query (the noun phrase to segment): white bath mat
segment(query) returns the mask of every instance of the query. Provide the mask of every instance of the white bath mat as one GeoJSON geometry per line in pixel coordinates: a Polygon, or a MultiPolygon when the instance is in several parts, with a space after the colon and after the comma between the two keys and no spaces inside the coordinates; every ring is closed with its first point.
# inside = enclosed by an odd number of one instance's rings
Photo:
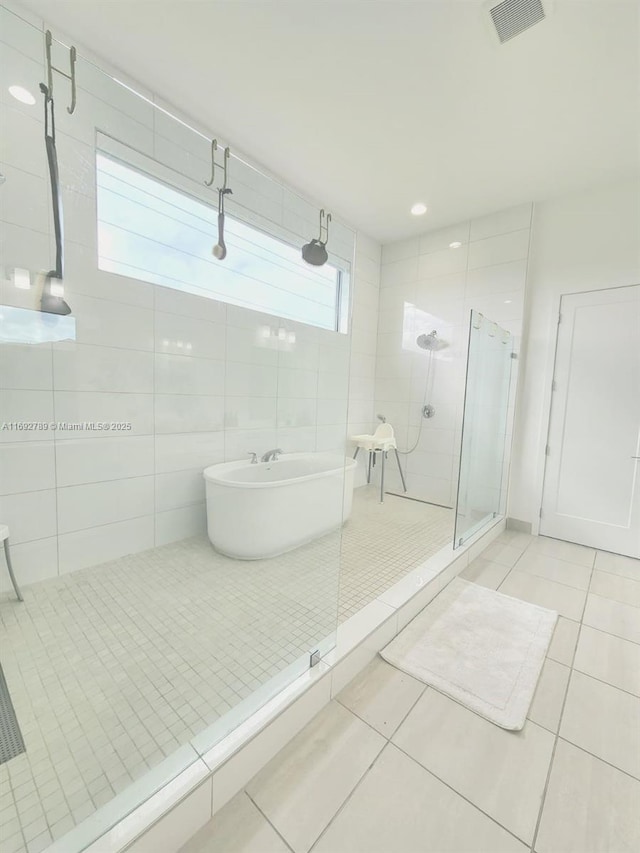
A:
{"type": "Polygon", "coordinates": [[[557,613],[457,578],[380,653],[391,664],[435,688],[505,729],[518,730],[523,727],[556,622],[557,613]]]}

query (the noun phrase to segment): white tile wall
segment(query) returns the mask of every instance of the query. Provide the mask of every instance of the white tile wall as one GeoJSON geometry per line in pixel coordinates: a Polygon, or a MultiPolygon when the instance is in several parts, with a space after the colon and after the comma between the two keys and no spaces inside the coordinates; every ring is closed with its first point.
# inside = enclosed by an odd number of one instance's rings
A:
{"type": "Polygon", "coordinates": [[[58,531],[62,534],[134,518],[154,514],[154,476],[137,477],[59,488],[57,494],[58,531]]]}
{"type": "Polygon", "coordinates": [[[0,389],[15,388],[33,390],[47,390],[52,388],[52,353],[50,344],[31,345],[5,344],[0,349],[0,389]]]}
{"type": "MultiPolygon", "coordinates": [[[[54,441],[41,441],[26,443],[9,443],[0,445],[0,494],[7,495],[54,488],[56,484],[55,471],[55,460],[54,441]]],[[[3,522],[9,523],[10,518],[3,522]]]]}
{"type": "Polygon", "coordinates": [[[205,500],[205,486],[201,467],[190,470],[183,470],[155,475],[155,503],[157,512],[161,512],[200,503],[205,500]]]}
{"type": "MultiPolygon", "coordinates": [[[[351,340],[351,357],[348,372],[343,368],[341,374],[349,379],[348,415],[347,435],[369,433],[374,429],[375,413],[375,360],[377,343],[380,288],[381,246],[363,235],[357,234],[355,284],[352,304],[353,320],[351,340]]],[[[331,385],[330,378],[321,378],[318,408],[318,422],[330,418],[335,421],[341,405],[341,397],[332,391],[324,393],[331,385]]],[[[363,460],[360,459],[355,479],[356,487],[366,483],[366,474],[363,460]]],[[[351,453],[354,444],[348,443],[351,453]]],[[[334,362],[340,373],[340,365],[334,362]]]]}
{"type": "Polygon", "coordinates": [[[53,344],[53,362],[54,386],[56,390],[85,391],[106,391],[132,393],[151,393],[153,389],[153,353],[110,347],[64,342],[53,344]]]}
{"type": "Polygon", "coordinates": [[[154,474],[154,441],[153,436],[116,437],[89,439],[68,439],[55,442],[56,472],[56,483],[59,488],[67,486],[139,477],[154,474]]]}
{"type": "Polygon", "coordinates": [[[154,517],[151,515],[119,522],[108,524],[58,536],[59,574],[78,570],[96,564],[96,554],[100,555],[100,562],[112,560],[125,555],[153,547],[154,543],[154,517]]]}
{"type": "MultiPolygon", "coordinates": [[[[112,421],[118,423],[131,423],[132,428],[125,433],[126,437],[138,435],[149,435],[154,433],[153,404],[153,394],[77,391],[55,391],[54,397],[55,420],[66,423],[89,422],[99,422],[110,425],[112,421]]],[[[100,432],[76,432],[60,431],[56,437],[61,441],[70,438],[79,440],[89,438],[113,438],[114,432],[110,429],[100,432]]]]}
{"type": "MultiPolygon", "coordinates": [[[[58,537],[53,536],[46,538],[39,538],[35,540],[11,545],[12,562],[15,570],[18,565],[20,568],[19,585],[24,586],[42,580],[58,573],[58,537]]],[[[5,574],[2,584],[3,588],[7,590],[9,581],[5,574]]]]}
{"type": "Polygon", "coordinates": [[[56,536],[56,491],[52,489],[46,489],[2,496],[0,500],[0,518],[12,517],[11,536],[11,544],[15,544],[56,536]]]}
{"type": "MultiPolygon", "coordinates": [[[[385,415],[396,430],[400,447],[407,450],[417,440],[429,358],[413,346],[417,334],[435,329],[450,347],[433,355],[431,385],[426,398],[437,409],[434,418],[422,422],[422,434],[416,452],[403,458],[410,495],[448,506],[455,505],[463,408],[469,314],[474,308],[515,334],[517,350],[522,327],[523,306],[532,206],[527,204],[425,234],[421,237],[384,246],[382,253],[379,324],[376,361],[375,410],[385,415]],[[448,248],[453,241],[463,243],[459,248],[448,248]]],[[[391,464],[388,481],[391,489],[401,488],[399,477],[391,464]]]]}
{"type": "MultiPolygon", "coordinates": [[[[203,467],[268,449],[345,451],[346,434],[372,429],[381,246],[359,234],[351,280],[352,319],[346,336],[98,270],[96,259],[95,127],[202,183],[209,171],[209,142],[78,59],[78,108],[72,117],[62,107],[56,111],[59,170],[64,202],[66,263],[64,291],[76,321],[76,340],[40,345],[0,344],[0,421],[131,423],[131,430],[0,432],[0,521],[11,526],[16,573],[23,584],[203,532],[205,525],[203,467]]],[[[3,62],[0,71],[0,162],[6,178],[0,217],[0,303],[37,308],[37,290],[19,291],[5,278],[4,266],[40,270],[53,266],[39,82],[43,77],[41,35],[3,11],[3,62]],[[8,96],[7,86],[18,82],[34,93],[38,103],[29,108],[8,96]]],[[[239,160],[232,160],[232,210],[289,240],[304,242],[317,228],[317,206],[239,160]]],[[[329,247],[336,256],[351,262],[354,257],[354,232],[335,219],[329,247]]]]}
{"type": "Polygon", "coordinates": [[[200,432],[192,434],[172,434],[156,436],[155,443],[155,473],[177,472],[197,468],[201,471],[208,465],[223,461],[225,452],[225,434],[221,431],[216,432],[200,432]]]}

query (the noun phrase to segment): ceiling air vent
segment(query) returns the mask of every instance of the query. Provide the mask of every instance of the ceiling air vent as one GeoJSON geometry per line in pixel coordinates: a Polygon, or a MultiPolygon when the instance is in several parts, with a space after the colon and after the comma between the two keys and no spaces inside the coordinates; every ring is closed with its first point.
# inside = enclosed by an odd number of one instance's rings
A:
{"type": "Polygon", "coordinates": [[[496,4],[490,4],[488,8],[500,42],[505,43],[546,18],[545,10],[541,0],[506,0],[496,4]]]}

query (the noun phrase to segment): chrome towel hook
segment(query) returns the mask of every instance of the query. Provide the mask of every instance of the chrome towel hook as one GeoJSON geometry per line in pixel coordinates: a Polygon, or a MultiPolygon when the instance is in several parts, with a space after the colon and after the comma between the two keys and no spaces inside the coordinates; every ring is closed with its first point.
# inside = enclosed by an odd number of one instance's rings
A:
{"type": "Polygon", "coordinates": [[[52,42],[53,40],[51,31],[47,30],[45,34],[45,42],[47,69],[47,80],[48,98],[53,100],[53,71],[56,71],[71,82],[71,106],[66,108],[69,114],[73,114],[76,107],[76,80],[75,67],[77,55],[75,46],[71,46],[69,50],[70,74],[63,71],[52,64],[51,54],[52,42]]]}

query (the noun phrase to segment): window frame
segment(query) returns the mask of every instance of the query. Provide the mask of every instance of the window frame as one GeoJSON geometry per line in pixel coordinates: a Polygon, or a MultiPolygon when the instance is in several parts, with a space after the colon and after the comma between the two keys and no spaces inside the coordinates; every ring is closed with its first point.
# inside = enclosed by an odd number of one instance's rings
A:
{"type": "MultiPolygon", "coordinates": [[[[99,194],[101,189],[98,182],[99,156],[112,161],[208,209],[216,217],[219,209],[205,194],[203,190],[194,191],[193,179],[163,162],[97,129],[94,156],[96,199],[96,259],[98,270],[109,273],[113,271],[100,266],[99,222],[99,194]]],[[[348,334],[350,330],[350,310],[353,263],[330,252],[328,263],[335,271],[335,295],[332,326],[321,325],[294,317],[282,317],[282,314],[259,305],[242,305],[224,298],[223,294],[203,292],[199,294],[163,283],[132,275],[120,274],[132,280],[210,299],[227,305],[231,305],[337,334],[348,334]]],[[[251,215],[269,223],[268,227],[242,216],[239,210],[243,205],[231,200],[231,206],[235,208],[232,213],[225,213],[227,218],[289,248],[298,251],[305,240],[277,223],[272,223],[263,215],[246,208],[251,215]]]]}

